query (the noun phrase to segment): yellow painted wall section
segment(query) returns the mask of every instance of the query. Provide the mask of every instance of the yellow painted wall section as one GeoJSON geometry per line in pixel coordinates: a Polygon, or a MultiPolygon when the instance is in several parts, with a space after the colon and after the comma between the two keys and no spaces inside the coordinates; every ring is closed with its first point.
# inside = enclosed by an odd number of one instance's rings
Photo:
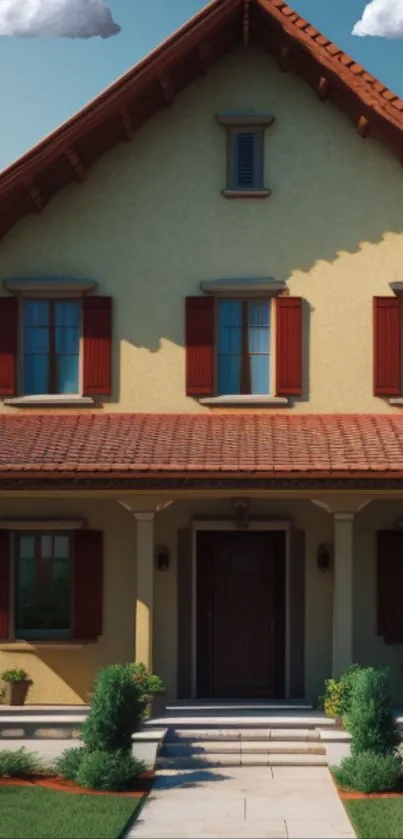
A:
{"type": "Polygon", "coordinates": [[[305,364],[304,394],[290,410],[306,412],[379,412],[399,410],[372,395],[372,296],[390,294],[389,282],[403,279],[403,197],[401,165],[390,153],[370,138],[360,139],[349,120],[329,103],[320,103],[313,92],[293,74],[282,74],[269,56],[254,48],[234,52],[177,97],[173,106],[158,114],[141,129],[132,143],[120,143],[91,169],[86,183],[69,187],[53,201],[41,216],[33,216],[19,224],[1,244],[0,277],[51,275],[95,278],[101,293],[114,296],[114,394],[103,406],[107,411],[192,411],[207,410],[185,395],[184,304],[185,296],[199,293],[199,281],[226,276],[271,276],[287,282],[291,294],[305,298],[304,350],[305,364]],[[273,194],[266,200],[225,200],[219,192],[225,186],[226,152],[225,130],[214,121],[217,111],[272,112],[277,122],[265,132],[265,178],[273,194]]]}

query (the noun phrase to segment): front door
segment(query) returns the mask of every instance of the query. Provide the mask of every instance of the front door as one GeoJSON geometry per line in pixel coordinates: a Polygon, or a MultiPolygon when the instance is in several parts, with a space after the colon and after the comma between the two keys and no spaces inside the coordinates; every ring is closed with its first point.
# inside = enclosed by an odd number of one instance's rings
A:
{"type": "Polygon", "coordinates": [[[234,698],[271,698],[284,696],[285,632],[285,533],[278,531],[260,532],[200,531],[197,540],[197,688],[199,697],[234,698]]]}

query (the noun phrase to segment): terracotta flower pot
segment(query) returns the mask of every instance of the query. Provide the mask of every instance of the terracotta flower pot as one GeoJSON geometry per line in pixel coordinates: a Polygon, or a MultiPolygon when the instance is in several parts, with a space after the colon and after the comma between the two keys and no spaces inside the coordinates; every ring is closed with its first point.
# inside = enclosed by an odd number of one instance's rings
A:
{"type": "Polygon", "coordinates": [[[30,684],[30,680],[22,680],[24,681],[12,682],[5,682],[4,699],[5,704],[13,706],[21,706],[25,704],[30,684]]]}

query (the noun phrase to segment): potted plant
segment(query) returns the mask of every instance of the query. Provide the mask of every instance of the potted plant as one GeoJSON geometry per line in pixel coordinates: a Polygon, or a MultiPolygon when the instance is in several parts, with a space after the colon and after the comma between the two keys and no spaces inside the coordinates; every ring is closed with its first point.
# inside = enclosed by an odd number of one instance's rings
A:
{"type": "Polygon", "coordinates": [[[155,701],[155,697],[165,695],[165,690],[162,680],[157,675],[150,673],[143,663],[136,663],[132,665],[133,677],[140,687],[144,707],[143,718],[148,720],[153,714],[153,710],[155,701]]]}
{"type": "Polygon", "coordinates": [[[29,687],[31,683],[25,670],[21,669],[10,669],[2,673],[1,677],[4,683],[5,681],[4,698],[4,703],[13,706],[17,706],[24,705],[27,695],[29,687]]]}

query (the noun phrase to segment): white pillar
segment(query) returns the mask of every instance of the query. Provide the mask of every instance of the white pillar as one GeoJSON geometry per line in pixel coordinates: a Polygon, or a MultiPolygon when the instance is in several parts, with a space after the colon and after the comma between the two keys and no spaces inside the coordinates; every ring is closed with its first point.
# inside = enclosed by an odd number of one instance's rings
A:
{"type": "Polygon", "coordinates": [[[353,663],[353,559],[354,513],[341,513],[334,513],[334,578],[333,601],[333,656],[332,669],[333,677],[337,678],[344,671],[353,663]]]}
{"type": "Polygon", "coordinates": [[[137,583],[136,617],[135,626],[135,656],[136,662],[143,662],[150,671],[152,671],[153,645],[153,609],[154,587],[154,513],[147,512],[143,513],[135,513],[137,525],[136,541],[137,583]]]}

